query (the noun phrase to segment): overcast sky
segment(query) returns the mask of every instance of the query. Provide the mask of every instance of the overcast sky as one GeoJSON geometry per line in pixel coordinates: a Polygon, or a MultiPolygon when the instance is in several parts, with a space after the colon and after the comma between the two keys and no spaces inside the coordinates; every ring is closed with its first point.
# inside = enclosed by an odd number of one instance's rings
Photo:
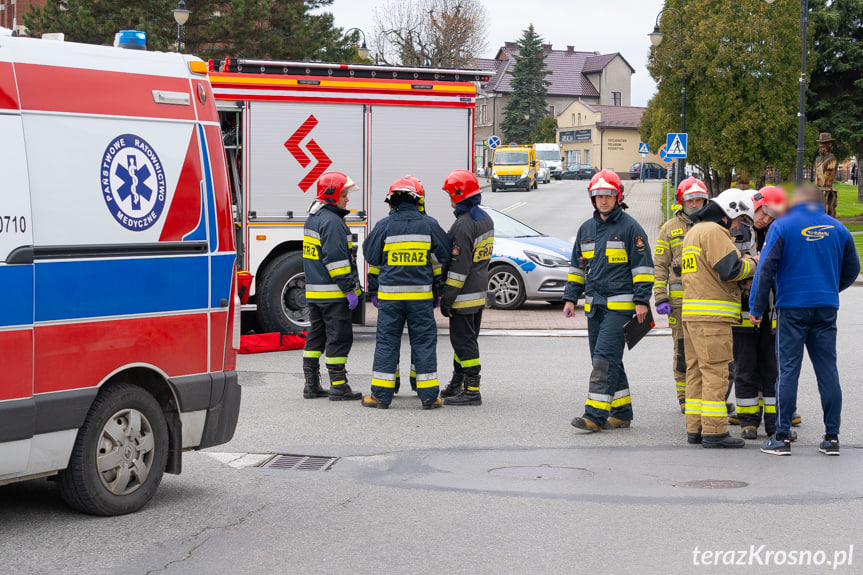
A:
{"type": "MultiPolygon", "coordinates": [[[[645,106],[656,87],[645,67],[650,43],[647,34],[652,31],[656,17],[663,5],[663,0],[483,0],[490,19],[487,57],[492,57],[505,41],[516,41],[529,23],[533,23],[537,32],[556,49],[563,49],[572,44],[578,51],[620,52],[636,71],[632,78],[632,106],[645,106]]],[[[373,15],[374,7],[384,4],[386,0],[337,0],[326,10],[334,14],[336,25],[345,29],[356,27],[364,31],[371,40],[374,28],[373,15]]]]}

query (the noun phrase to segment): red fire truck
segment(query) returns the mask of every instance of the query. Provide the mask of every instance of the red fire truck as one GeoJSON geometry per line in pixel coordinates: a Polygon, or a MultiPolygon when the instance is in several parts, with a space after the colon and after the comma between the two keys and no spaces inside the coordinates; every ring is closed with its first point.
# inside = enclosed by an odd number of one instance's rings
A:
{"type": "Polygon", "coordinates": [[[487,80],[488,72],[362,65],[227,59],[210,63],[210,76],[222,124],[236,213],[239,265],[256,276],[247,311],[257,310],[257,320],[263,330],[289,333],[305,329],[308,324],[302,257],[303,227],[319,176],[330,169],[344,172],[360,185],[363,193],[352,195],[348,224],[360,245],[371,227],[389,211],[383,200],[392,181],[409,173],[425,182],[427,211],[446,228],[452,220],[448,196],[438,190],[449,170],[473,168],[473,119],[477,82],[487,80]]]}

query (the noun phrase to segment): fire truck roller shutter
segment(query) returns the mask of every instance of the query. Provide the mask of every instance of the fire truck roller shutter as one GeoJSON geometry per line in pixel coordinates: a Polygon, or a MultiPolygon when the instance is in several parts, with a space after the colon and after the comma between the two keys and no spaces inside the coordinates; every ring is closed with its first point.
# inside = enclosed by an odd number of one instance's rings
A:
{"type": "Polygon", "coordinates": [[[426,193],[425,205],[428,213],[438,221],[444,229],[448,229],[454,219],[447,194],[439,191],[448,174],[455,169],[471,169],[472,120],[468,109],[461,108],[378,106],[371,106],[371,145],[370,228],[388,212],[383,200],[391,182],[408,173],[422,180],[426,193]]]}

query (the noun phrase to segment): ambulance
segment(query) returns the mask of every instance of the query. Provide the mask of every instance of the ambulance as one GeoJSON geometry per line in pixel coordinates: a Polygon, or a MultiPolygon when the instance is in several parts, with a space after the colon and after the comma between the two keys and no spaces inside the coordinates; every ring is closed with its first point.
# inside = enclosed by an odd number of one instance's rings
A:
{"type": "MultiPolygon", "coordinates": [[[[325,171],[341,171],[351,177],[363,191],[351,195],[346,222],[355,237],[354,244],[360,246],[372,226],[389,212],[384,200],[392,182],[410,173],[424,182],[427,211],[447,229],[453,218],[448,195],[440,190],[445,177],[452,169],[473,169],[473,127],[477,82],[488,81],[488,72],[463,70],[281,61],[228,59],[210,62],[210,75],[225,136],[228,169],[236,208],[239,266],[255,275],[249,302],[243,309],[256,318],[259,331],[293,333],[304,330],[309,326],[302,258],[303,227],[315,194],[317,180],[325,171]]],[[[362,270],[364,264],[361,252],[357,257],[362,270]]],[[[362,323],[361,313],[354,322],[362,323]]]]}
{"type": "Polygon", "coordinates": [[[0,445],[0,484],[54,475],[62,498],[75,509],[98,515],[116,515],[136,511],[151,499],[165,473],[180,474],[183,451],[221,444],[232,438],[237,422],[241,393],[234,364],[239,343],[239,301],[236,296],[235,249],[231,206],[221,133],[206,63],[189,56],[0,35],[0,445]]]}

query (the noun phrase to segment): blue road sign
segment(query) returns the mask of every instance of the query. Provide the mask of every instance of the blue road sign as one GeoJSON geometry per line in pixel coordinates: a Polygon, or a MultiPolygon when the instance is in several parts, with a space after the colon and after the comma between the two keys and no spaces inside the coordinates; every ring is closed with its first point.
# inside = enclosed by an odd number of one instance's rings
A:
{"type": "Polygon", "coordinates": [[[501,145],[501,140],[498,136],[494,135],[493,135],[488,138],[488,146],[493,150],[497,148],[497,147],[501,145]]]}
{"type": "Polygon", "coordinates": [[[684,158],[687,156],[688,142],[688,134],[684,133],[668,133],[666,145],[667,153],[667,158],[684,158]]]}
{"type": "Polygon", "coordinates": [[[674,159],[667,157],[667,151],[666,144],[660,147],[658,152],[658,156],[661,162],[669,165],[673,163],[674,159]]]}
{"type": "Polygon", "coordinates": [[[648,143],[643,142],[639,144],[638,153],[641,154],[649,154],[650,152],[649,146],[648,143]]]}

